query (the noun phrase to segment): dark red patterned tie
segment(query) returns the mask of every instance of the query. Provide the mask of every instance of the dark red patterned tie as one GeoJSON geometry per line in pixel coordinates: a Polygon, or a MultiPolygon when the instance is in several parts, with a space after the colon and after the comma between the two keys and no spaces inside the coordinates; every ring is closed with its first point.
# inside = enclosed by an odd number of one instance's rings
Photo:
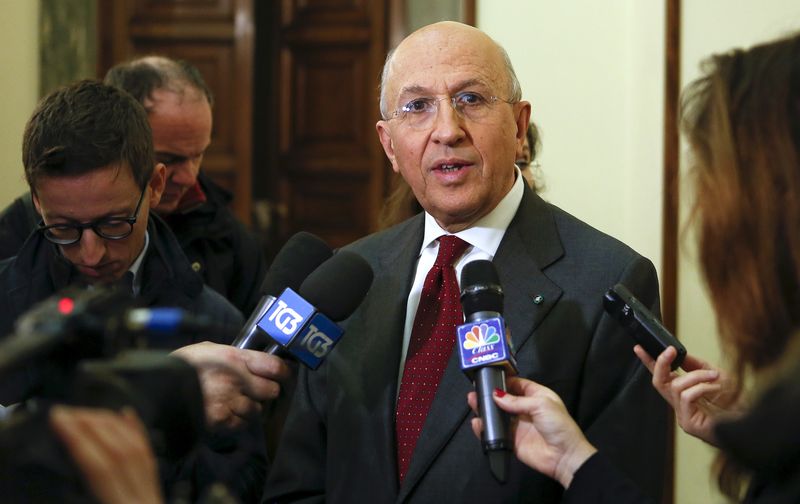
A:
{"type": "Polygon", "coordinates": [[[439,250],[435,263],[426,276],[415,318],[410,340],[397,403],[396,424],[398,473],[400,484],[405,476],[416,444],[454,345],[456,326],[463,322],[463,313],[460,301],[460,294],[453,263],[463,255],[470,244],[456,237],[447,235],[439,238],[439,250]]]}

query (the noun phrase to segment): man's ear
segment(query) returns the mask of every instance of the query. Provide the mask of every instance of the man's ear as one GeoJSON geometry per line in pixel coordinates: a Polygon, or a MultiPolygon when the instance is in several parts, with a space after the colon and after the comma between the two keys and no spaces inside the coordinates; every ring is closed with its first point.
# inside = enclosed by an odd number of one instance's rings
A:
{"type": "Polygon", "coordinates": [[[376,123],[376,129],[385,153],[387,157],[390,161],[394,172],[399,173],[399,167],[397,163],[390,129],[387,121],[381,120],[376,123]]]}
{"type": "Polygon", "coordinates": [[[166,180],[166,166],[162,163],[157,163],[155,166],[148,185],[150,189],[150,200],[149,205],[151,209],[154,209],[158,204],[165,188],[166,180]]]}
{"type": "MultiPolygon", "coordinates": [[[[517,150],[521,152],[526,135],[530,120],[531,112],[531,104],[526,101],[521,101],[516,105],[520,107],[516,114],[517,132],[516,137],[518,148],[517,150]]],[[[531,149],[535,148],[531,145],[531,149]]]]}
{"type": "Polygon", "coordinates": [[[41,216],[42,213],[40,203],[38,197],[35,192],[31,189],[31,194],[33,203],[37,213],[41,216]]]}

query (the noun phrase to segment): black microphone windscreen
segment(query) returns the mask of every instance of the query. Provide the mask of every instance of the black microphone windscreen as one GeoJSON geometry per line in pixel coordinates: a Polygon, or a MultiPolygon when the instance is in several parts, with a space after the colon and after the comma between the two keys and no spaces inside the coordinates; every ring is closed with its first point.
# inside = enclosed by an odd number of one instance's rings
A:
{"type": "Polygon", "coordinates": [[[277,297],[285,288],[289,287],[296,291],[309,274],[331,257],[333,253],[330,247],[320,238],[310,233],[302,231],[292,236],[280,250],[272,262],[261,286],[261,294],[277,297]]]}
{"type": "Polygon", "coordinates": [[[503,313],[503,293],[497,272],[492,262],[488,260],[475,260],[466,264],[461,273],[461,300],[464,313],[467,318],[475,312],[488,311],[503,313]]]}
{"type": "Polygon", "coordinates": [[[309,275],[300,287],[299,294],[327,316],[334,321],[340,321],[350,316],[364,299],[373,279],[373,272],[370,266],[361,256],[349,251],[339,251],[309,275]]]}

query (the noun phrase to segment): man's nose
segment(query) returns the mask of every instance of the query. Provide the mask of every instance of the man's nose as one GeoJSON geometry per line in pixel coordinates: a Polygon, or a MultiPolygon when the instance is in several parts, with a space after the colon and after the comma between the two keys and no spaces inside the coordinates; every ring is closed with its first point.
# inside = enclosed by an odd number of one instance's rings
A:
{"type": "Polygon", "coordinates": [[[452,145],[456,144],[465,137],[463,118],[459,112],[449,100],[442,100],[438,105],[433,125],[432,137],[435,142],[447,145],[452,145]]]}
{"type": "Polygon", "coordinates": [[[87,266],[94,266],[100,263],[106,252],[106,240],[98,235],[91,229],[85,229],[83,232],[79,243],[80,247],[80,255],[82,263],[87,266]]]}
{"type": "Polygon", "coordinates": [[[186,187],[192,186],[196,183],[198,168],[199,163],[189,160],[171,168],[169,179],[170,182],[186,187]]]}

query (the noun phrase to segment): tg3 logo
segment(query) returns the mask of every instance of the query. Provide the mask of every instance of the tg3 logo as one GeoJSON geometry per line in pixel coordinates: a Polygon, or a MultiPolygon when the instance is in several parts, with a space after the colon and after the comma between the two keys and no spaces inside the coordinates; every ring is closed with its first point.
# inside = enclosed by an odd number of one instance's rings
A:
{"type": "MultiPolygon", "coordinates": [[[[287,336],[291,337],[296,334],[304,321],[304,317],[291,307],[284,301],[279,299],[276,301],[277,307],[271,314],[268,319],[278,329],[287,336]]],[[[334,340],[327,335],[313,323],[309,323],[307,328],[299,342],[299,346],[307,351],[316,358],[321,358],[328,354],[334,344],[334,340]]]]}

